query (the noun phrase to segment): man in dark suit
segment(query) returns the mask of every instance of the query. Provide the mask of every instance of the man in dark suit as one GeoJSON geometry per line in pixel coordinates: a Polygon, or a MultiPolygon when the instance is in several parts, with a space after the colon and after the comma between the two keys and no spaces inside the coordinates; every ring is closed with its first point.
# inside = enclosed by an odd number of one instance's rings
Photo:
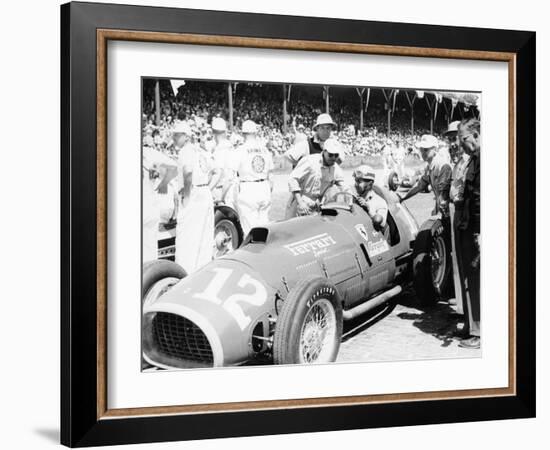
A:
{"type": "Polygon", "coordinates": [[[462,220],[458,227],[457,240],[457,245],[460,245],[459,259],[460,271],[464,296],[465,332],[468,336],[460,342],[459,346],[466,348],[480,348],[480,150],[481,140],[479,119],[466,119],[459,124],[457,137],[460,145],[470,157],[465,176],[464,193],[464,210],[462,220]]]}

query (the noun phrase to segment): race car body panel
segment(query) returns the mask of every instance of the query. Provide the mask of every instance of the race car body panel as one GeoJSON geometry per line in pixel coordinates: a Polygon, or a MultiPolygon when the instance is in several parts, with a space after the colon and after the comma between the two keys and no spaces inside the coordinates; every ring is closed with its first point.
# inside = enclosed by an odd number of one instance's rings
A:
{"type": "Polygon", "coordinates": [[[275,292],[256,271],[240,262],[216,260],[203,269],[183,279],[155,302],[144,306],[144,352],[149,362],[157,365],[183,367],[196,367],[207,361],[214,366],[237,364],[247,359],[252,352],[249,344],[253,328],[258,322],[267,321],[269,314],[273,314],[275,292]],[[176,334],[187,334],[188,340],[198,345],[190,345],[186,348],[175,346],[172,337],[176,334]],[[187,318],[190,323],[177,323],[179,316],[187,318]],[[160,346],[164,347],[162,352],[154,351],[160,346]],[[200,361],[201,357],[207,357],[205,361],[200,361]],[[178,353],[181,358],[174,358],[178,353]]]}

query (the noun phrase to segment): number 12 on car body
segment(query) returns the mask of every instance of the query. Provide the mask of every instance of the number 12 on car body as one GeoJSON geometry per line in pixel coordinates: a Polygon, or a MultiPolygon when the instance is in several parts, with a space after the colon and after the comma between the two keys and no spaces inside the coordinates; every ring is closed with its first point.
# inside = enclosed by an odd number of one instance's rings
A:
{"type": "Polygon", "coordinates": [[[233,273],[232,269],[216,267],[211,270],[215,274],[206,288],[201,292],[195,293],[192,297],[209,301],[224,308],[236,321],[242,331],[249,325],[252,320],[250,316],[246,315],[240,303],[256,306],[261,306],[267,301],[267,290],[263,284],[248,274],[243,274],[237,283],[237,287],[243,290],[249,287],[253,287],[253,293],[247,293],[240,292],[230,295],[226,300],[220,299],[220,294],[226,285],[233,273]]]}

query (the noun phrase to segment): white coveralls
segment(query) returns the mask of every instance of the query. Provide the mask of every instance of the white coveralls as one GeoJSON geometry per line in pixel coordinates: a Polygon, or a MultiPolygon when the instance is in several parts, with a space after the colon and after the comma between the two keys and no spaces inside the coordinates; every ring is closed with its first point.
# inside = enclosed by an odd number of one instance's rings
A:
{"type": "Polygon", "coordinates": [[[149,172],[144,169],[142,174],[143,192],[143,227],[142,240],[143,262],[154,260],[158,259],[158,235],[160,216],[160,208],[158,196],[154,189],[154,183],[149,177],[149,172]]]}
{"type": "Polygon", "coordinates": [[[236,206],[243,231],[245,235],[249,232],[251,228],[265,224],[269,221],[268,215],[271,204],[271,185],[269,180],[271,171],[273,170],[273,160],[270,151],[258,141],[248,141],[237,149],[237,170],[239,178],[239,183],[238,192],[236,196],[236,206]]]}
{"type": "Polygon", "coordinates": [[[215,167],[212,155],[206,151],[192,144],[187,144],[179,151],[178,162],[178,179],[182,189],[184,176],[191,174],[192,185],[189,196],[178,209],[176,232],[176,251],[175,260],[189,275],[212,260],[214,247],[214,212],[212,192],[208,186],[211,174],[215,167]]]}
{"type": "MultiPolygon", "coordinates": [[[[299,192],[305,197],[310,200],[311,205],[321,200],[322,196],[332,184],[343,185],[344,181],[344,175],[342,170],[338,164],[331,166],[324,166],[322,153],[303,156],[290,174],[289,183],[290,193],[299,192]]],[[[287,219],[297,216],[297,203],[293,195],[292,195],[287,206],[285,217],[287,219]]]]}
{"type": "Polygon", "coordinates": [[[233,144],[228,140],[226,140],[217,145],[214,151],[213,156],[216,167],[223,171],[213,194],[215,201],[221,201],[235,210],[235,191],[236,165],[237,153],[234,149],[233,144]],[[229,186],[224,198],[222,198],[223,191],[229,186]]]}

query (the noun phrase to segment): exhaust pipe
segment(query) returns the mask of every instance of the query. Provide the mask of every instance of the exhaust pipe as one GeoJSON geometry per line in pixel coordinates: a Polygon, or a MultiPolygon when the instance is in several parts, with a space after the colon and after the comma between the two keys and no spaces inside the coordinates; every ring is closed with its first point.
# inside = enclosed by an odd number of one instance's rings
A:
{"type": "Polygon", "coordinates": [[[383,304],[393,297],[397,295],[402,292],[402,287],[398,285],[387,291],[369,300],[368,301],[348,310],[343,311],[343,318],[345,321],[353,319],[360,315],[365,313],[383,304]]]}

